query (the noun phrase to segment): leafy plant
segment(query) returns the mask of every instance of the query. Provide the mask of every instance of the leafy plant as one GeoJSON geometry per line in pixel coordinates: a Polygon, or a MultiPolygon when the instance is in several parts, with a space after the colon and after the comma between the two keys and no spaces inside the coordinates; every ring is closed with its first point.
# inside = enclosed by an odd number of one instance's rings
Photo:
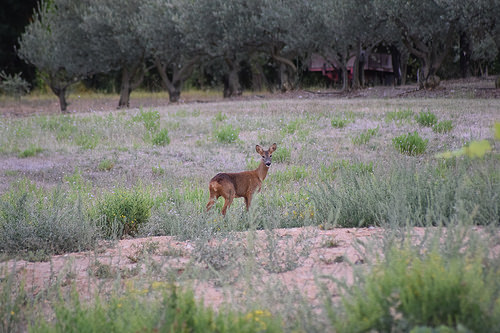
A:
{"type": "Polygon", "coordinates": [[[418,133],[416,132],[401,135],[392,139],[393,146],[400,152],[411,156],[418,155],[424,153],[427,147],[428,139],[424,139],[420,137],[418,133]]]}
{"type": "Polygon", "coordinates": [[[110,171],[114,166],[115,162],[111,159],[105,159],[100,162],[99,161],[98,170],[101,171],[110,171]]]}
{"type": "Polygon", "coordinates": [[[119,188],[112,192],[105,193],[98,201],[92,211],[92,216],[97,219],[101,219],[101,223],[105,237],[111,237],[116,236],[120,237],[124,235],[134,235],[137,231],[139,226],[147,221],[151,214],[151,209],[154,204],[154,200],[150,192],[139,186],[132,189],[119,188]]]}
{"type": "Polygon", "coordinates": [[[19,157],[22,158],[32,157],[42,152],[44,150],[41,148],[33,145],[29,148],[23,151],[18,154],[19,157]]]}
{"type": "MultiPolygon", "coordinates": [[[[466,249],[464,253],[445,253],[434,245],[430,245],[425,251],[421,251],[421,246],[409,245],[407,241],[403,246],[392,245],[384,256],[384,260],[377,263],[372,270],[351,287],[342,298],[342,305],[338,312],[330,311],[330,317],[337,330],[342,332],[377,331],[408,331],[417,326],[437,327],[446,326],[453,328],[462,326],[467,331],[494,331],[500,326],[500,285],[496,282],[497,266],[488,267],[483,264],[487,257],[483,251],[476,251],[472,248],[466,249]]],[[[462,248],[455,243],[456,250],[462,248]]],[[[453,240],[457,243],[463,240],[453,240]]],[[[330,303],[328,307],[333,310],[330,303]]]]}
{"type": "Polygon", "coordinates": [[[240,130],[239,128],[233,128],[232,124],[228,124],[215,129],[214,132],[214,136],[216,140],[218,142],[227,144],[235,142],[238,138],[240,130]]]}
{"type": "Polygon", "coordinates": [[[21,77],[21,73],[17,73],[13,75],[7,74],[2,70],[0,73],[0,90],[4,92],[7,95],[12,96],[18,99],[29,92],[29,83],[21,77]]]}
{"type": "Polygon", "coordinates": [[[443,121],[439,122],[432,127],[433,131],[437,133],[445,133],[449,132],[453,129],[453,125],[451,120],[445,120],[447,121],[443,121]]]}
{"type": "Polygon", "coordinates": [[[415,117],[415,121],[422,126],[430,127],[434,126],[437,122],[437,116],[433,113],[429,111],[425,111],[427,112],[421,112],[417,115],[415,117]]]}
{"type": "Polygon", "coordinates": [[[170,139],[168,134],[168,130],[166,129],[162,129],[157,133],[153,135],[152,141],[153,145],[160,146],[165,146],[169,144],[170,143],[170,139]]]}
{"type": "Polygon", "coordinates": [[[331,121],[331,123],[332,127],[337,128],[343,128],[352,121],[352,120],[346,117],[334,117],[331,121]]]}
{"type": "Polygon", "coordinates": [[[148,111],[144,111],[141,107],[139,113],[132,118],[133,121],[138,122],[142,122],[147,131],[151,132],[155,132],[159,130],[160,128],[160,115],[158,111],[154,111],[152,110],[148,111]]]}
{"type": "Polygon", "coordinates": [[[377,128],[369,129],[367,130],[357,136],[352,139],[353,144],[360,145],[368,143],[370,139],[378,134],[379,127],[375,127],[377,128]]]}
{"type": "Polygon", "coordinates": [[[215,119],[215,121],[220,122],[222,122],[228,118],[227,115],[223,114],[222,111],[220,111],[216,114],[215,119]]]}
{"type": "Polygon", "coordinates": [[[396,123],[400,123],[404,121],[408,121],[414,114],[414,112],[410,109],[404,109],[406,110],[401,110],[388,112],[386,113],[385,120],[386,122],[390,122],[395,121],[396,123]]]}
{"type": "Polygon", "coordinates": [[[291,160],[291,149],[283,146],[279,146],[273,154],[272,157],[272,161],[278,163],[289,163],[291,160]]]}

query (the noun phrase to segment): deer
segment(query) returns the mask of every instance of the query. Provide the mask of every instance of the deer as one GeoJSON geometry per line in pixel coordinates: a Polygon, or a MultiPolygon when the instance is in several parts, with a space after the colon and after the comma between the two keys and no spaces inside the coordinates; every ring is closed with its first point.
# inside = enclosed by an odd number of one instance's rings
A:
{"type": "Polygon", "coordinates": [[[276,149],[276,142],[268,150],[264,150],[260,145],[256,145],[256,151],[262,158],[258,167],[254,170],[235,173],[219,173],[210,180],[209,185],[209,190],[210,194],[209,201],[206,206],[207,213],[221,195],[225,200],[222,210],[222,215],[225,216],[228,209],[232,203],[234,198],[238,198],[243,197],[245,201],[247,211],[248,211],[254,194],[257,189],[259,193],[262,187],[262,183],[266,177],[272,161],[272,154],[276,149]]]}

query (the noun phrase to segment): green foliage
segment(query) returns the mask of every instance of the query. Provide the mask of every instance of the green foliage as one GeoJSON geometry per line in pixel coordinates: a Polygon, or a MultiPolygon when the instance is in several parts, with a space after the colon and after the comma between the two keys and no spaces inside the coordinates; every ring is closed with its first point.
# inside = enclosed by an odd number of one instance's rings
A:
{"type": "Polygon", "coordinates": [[[215,119],[215,121],[219,122],[223,122],[224,121],[228,118],[227,115],[223,114],[222,111],[220,111],[216,114],[215,119]]]}
{"type": "Polygon", "coordinates": [[[290,163],[291,159],[291,149],[280,145],[272,155],[272,161],[278,163],[290,163]]]}
{"type": "Polygon", "coordinates": [[[372,137],[377,135],[379,130],[379,127],[375,127],[377,128],[369,129],[367,130],[357,136],[352,139],[353,144],[354,144],[358,145],[367,144],[372,137]]]}
{"type": "Polygon", "coordinates": [[[283,127],[281,129],[281,133],[284,134],[294,134],[300,127],[300,125],[305,121],[302,119],[297,119],[290,122],[283,127]]]}
{"type": "Polygon", "coordinates": [[[69,302],[60,301],[54,307],[56,321],[52,322],[46,319],[41,319],[34,325],[30,326],[30,332],[65,332],[70,331],[79,332],[83,331],[100,332],[136,332],[140,331],[185,332],[283,332],[280,319],[272,316],[268,310],[256,310],[246,313],[239,313],[226,309],[222,310],[217,313],[197,302],[192,291],[182,292],[173,287],[154,286],[148,291],[145,298],[135,295],[133,291],[121,297],[115,296],[106,302],[98,298],[90,305],[86,305],[81,302],[77,293],[73,294],[69,302]],[[165,290],[160,298],[153,294],[154,289],[165,290]]]}
{"type": "Polygon", "coordinates": [[[337,128],[343,128],[348,124],[352,122],[352,121],[350,118],[346,117],[335,117],[331,119],[331,123],[332,127],[337,128]]]}
{"type": "Polygon", "coordinates": [[[153,145],[160,146],[165,146],[169,144],[170,143],[170,139],[168,134],[168,130],[164,128],[165,129],[161,129],[158,133],[155,133],[152,139],[152,141],[153,145]]]}
{"type": "Polygon", "coordinates": [[[446,120],[448,121],[443,121],[439,122],[432,127],[433,131],[437,133],[446,133],[450,132],[453,128],[453,125],[451,120],[446,120]]]}
{"type": "Polygon", "coordinates": [[[432,127],[437,124],[437,116],[433,113],[429,111],[425,111],[427,112],[420,112],[417,116],[416,114],[415,119],[419,125],[428,127],[432,127]]]}
{"type": "MultiPolygon", "coordinates": [[[[343,296],[341,310],[335,314],[330,306],[330,317],[337,330],[342,332],[377,331],[408,331],[415,327],[424,326],[431,328],[439,328],[439,332],[466,331],[497,331],[500,324],[500,285],[497,280],[499,269],[497,265],[489,266],[482,264],[489,259],[483,249],[474,246],[468,247],[461,253],[456,250],[442,250],[436,245],[429,245],[422,251],[422,244],[411,246],[408,241],[401,246],[394,244],[384,253],[384,260],[377,263],[369,273],[361,277],[343,296]],[[442,326],[447,326],[452,329],[444,330],[442,326]]],[[[463,249],[459,244],[465,240],[456,239],[452,248],[463,249]]]]}
{"type": "Polygon", "coordinates": [[[25,318],[26,304],[29,298],[29,296],[24,287],[24,283],[19,283],[16,278],[16,271],[9,272],[6,265],[0,268],[0,274],[2,277],[0,280],[0,332],[16,332],[19,325],[25,318]]]}
{"type": "Polygon", "coordinates": [[[99,171],[109,171],[113,168],[115,164],[114,160],[110,159],[103,159],[103,160],[99,162],[98,167],[97,167],[99,171]]]}
{"type": "Polygon", "coordinates": [[[471,222],[476,224],[487,225],[500,221],[500,206],[494,193],[500,189],[500,184],[496,181],[500,176],[493,157],[482,161],[458,161],[437,167],[430,165],[417,167],[417,164],[403,165],[394,165],[390,167],[373,169],[373,173],[363,172],[349,168],[340,168],[336,173],[335,186],[325,184],[313,189],[311,195],[316,211],[317,223],[345,227],[352,227],[376,225],[389,226],[410,225],[422,226],[435,225],[446,225],[463,217],[464,212],[475,212],[471,222]]]}
{"type": "Polygon", "coordinates": [[[285,171],[278,170],[273,172],[273,173],[270,177],[275,181],[279,183],[286,183],[292,181],[298,181],[304,179],[308,177],[309,173],[306,169],[305,166],[294,166],[296,165],[288,167],[285,171]]]}
{"type": "Polygon", "coordinates": [[[140,107],[139,113],[136,115],[132,117],[132,121],[137,122],[142,122],[146,130],[150,132],[155,132],[159,131],[160,127],[160,115],[158,111],[148,110],[150,111],[145,111],[141,108],[140,107]]]}
{"type": "Polygon", "coordinates": [[[21,75],[23,73],[17,73],[13,75],[7,74],[2,70],[0,73],[0,91],[7,95],[12,96],[18,99],[29,92],[29,83],[22,78],[21,75]]]}
{"type": "Polygon", "coordinates": [[[122,188],[118,188],[114,191],[105,193],[98,200],[92,210],[91,215],[97,219],[101,219],[101,227],[106,238],[127,235],[135,235],[140,225],[147,222],[151,214],[151,209],[155,203],[152,195],[147,189],[137,186],[131,189],[122,188]]]}
{"type": "Polygon", "coordinates": [[[0,252],[15,254],[23,254],[27,255],[31,253],[59,254],[67,252],[79,251],[88,249],[95,244],[97,232],[94,225],[87,217],[79,199],[69,196],[59,188],[50,191],[37,187],[25,180],[16,184],[7,192],[0,197],[0,252]]]}
{"type": "Polygon", "coordinates": [[[238,138],[240,130],[239,128],[233,128],[232,124],[228,124],[214,129],[214,136],[217,142],[227,144],[235,142],[238,138]]]}
{"type": "Polygon", "coordinates": [[[402,110],[387,112],[385,116],[385,121],[387,122],[391,122],[393,121],[397,123],[400,123],[409,121],[410,119],[414,114],[414,112],[410,109],[405,109],[403,110],[402,110]]]}
{"type": "Polygon", "coordinates": [[[158,176],[166,174],[165,173],[165,169],[163,168],[159,165],[155,167],[152,167],[152,172],[153,174],[158,176]]]}
{"type": "Polygon", "coordinates": [[[412,156],[421,154],[425,152],[428,143],[428,139],[424,139],[420,137],[418,133],[416,132],[401,135],[392,139],[393,146],[401,153],[412,156]]]}
{"type": "Polygon", "coordinates": [[[23,151],[18,154],[18,157],[23,158],[31,157],[35,156],[43,151],[43,149],[39,147],[32,145],[31,147],[23,151]]]}

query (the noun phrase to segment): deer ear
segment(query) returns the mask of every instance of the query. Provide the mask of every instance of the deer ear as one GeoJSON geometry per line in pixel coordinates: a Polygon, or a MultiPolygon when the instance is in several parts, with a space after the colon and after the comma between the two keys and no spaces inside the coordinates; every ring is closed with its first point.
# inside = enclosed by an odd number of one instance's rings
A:
{"type": "Polygon", "coordinates": [[[260,154],[261,155],[263,154],[263,150],[261,146],[260,145],[256,145],[256,152],[260,154]]]}
{"type": "Polygon", "coordinates": [[[277,147],[276,143],[274,143],[269,149],[269,153],[271,153],[275,151],[277,147]]]}

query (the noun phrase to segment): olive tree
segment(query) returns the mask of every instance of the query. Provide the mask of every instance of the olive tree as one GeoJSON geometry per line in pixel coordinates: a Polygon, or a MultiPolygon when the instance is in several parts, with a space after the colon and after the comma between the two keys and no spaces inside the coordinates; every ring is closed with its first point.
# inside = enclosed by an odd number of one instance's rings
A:
{"type": "Polygon", "coordinates": [[[168,91],[170,102],[177,102],[180,97],[182,84],[192,74],[194,66],[198,64],[204,52],[195,43],[191,44],[187,43],[176,19],[182,9],[183,1],[173,0],[144,0],[140,7],[139,14],[135,21],[135,24],[139,33],[146,43],[147,54],[151,59],[161,77],[163,88],[168,91]]]}
{"type": "Polygon", "coordinates": [[[427,0],[417,1],[395,0],[374,0],[376,14],[387,19],[397,27],[402,41],[410,53],[419,58],[420,66],[418,81],[420,88],[432,88],[438,86],[440,80],[437,73],[456,39],[456,35],[459,30],[460,19],[464,14],[468,1],[456,0],[427,0]]]}
{"type": "Polygon", "coordinates": [[[58,96],[61,112],[67,112],[66,94],[69,86],[94,72],[93,64],[89,62],[89,54],[88,50],[89,40],[85,32],[81,29],[82,15],[88,1],[75,2],[70,0],[53,0],[41,2],[35,11],[31,22],[26,28],[19,41],[18,55],[24,60],[37,68],[50,88],[58,96]]]}
{"type": "Polygon", "coordinates": [[[82,27],[90,38],[88,63],[102,73],[117,70],[121,71],[120,98],[118,108],[128,107],[132,90],[140,86],[145,75],[146,42],[137,29],[137,19],[139,15],[140,0],[102,0],[93,2],[88,6],[83,18],[82,27]]]}

